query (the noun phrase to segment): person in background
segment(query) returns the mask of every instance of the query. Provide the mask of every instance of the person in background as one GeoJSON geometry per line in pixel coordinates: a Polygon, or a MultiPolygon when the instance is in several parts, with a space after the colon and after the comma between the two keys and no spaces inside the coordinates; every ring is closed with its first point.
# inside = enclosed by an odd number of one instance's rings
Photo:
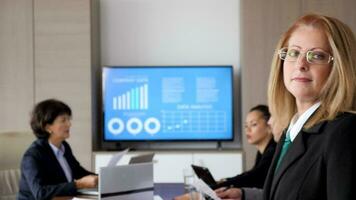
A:
{"type": "MultiPolygon", "coordinates": [[[[215,189],[216,194],[220,197],[228,197],[230,196],[235,198],[235,200],[242,200],[240,199],[249,200],[262,200],[263,189],[254,187],[246,187],[236,188],[222,187],[216,190],[215,189]]],[[[271,128],[273,136],[273,141],[278,142],[283,132],[283,130],[282,126],[281,126],[275,122],[273,116],[271,116],[268,121],[268,123],[271,128]]]]}
{"type": "MultiPolygon", "coordinates": [[[[271,132],[271,128],[268,124],[271,115],[267,106],[265,105],[258,105],[250,109],[247,115],[245,123],[245,132],[247,140],[250,144],[255,145],[258,151],[256,157],[255,165],[252,169],[234,177],[225,179],[218,184],[215,188],[228,187],[251,187],[262,188],[270,165],[272,160],[276,145],[271,132]]],[[[190,199],[190,194],[185,194],[174,198],[177,200],[183,200],[190,199]]]]}
{"type": "Polygon", "coordinates": [[[258,105],[250,109],[250,110],[246,117],[245,126],[244,124],[246,137],[249,144],[256,146],[257,150],[258,150],[253,168],[243,173],[236,176],[230,178],[224,179],[216,186],[216,188],[225,187],[251,187],[262,188],[270,166],[276,146],[275,140],[274,142],[271,128],[268,124],[271,115],[267,106],[265,105],[258,105]]]}
{"type": "MultiPolygon", "coordinates": [[[[309,200],[315,199],[344,200],[356,199],[356,168],[356,113],[356,39],[350,28],[339,20],[331,17],[315,14],[308,14],[298,19],[281,38],[277,46],[278,53],[273,58],[268,91],[269,103],[275,122],[289,127],[284,132],[279,143],[263,189],[263,200],[294,200],[298,199],[309,200]]],[[[222,198],[236,200],[242,198],[232,193],[222,198]]]]}
{"type": "Polygon", "coordinates": [[[86,188],[91,188],[96,187],[98,179],[96,175],[84,169],[75,158],[69,145],[65,140],[70,137],[71,118],[72,112],[68,105],[60,101],[53,99],[49,99],[36,104],[33,110],[30,123],[34,134],[37,138],[28,149],[23,156],[21,164],[21,174],[19,190],[17,199],[22,200],[30,200],[34,199],[39,200],[51,199],[55,196],[73,196],[77,193],[77,189],[86,188]]]}

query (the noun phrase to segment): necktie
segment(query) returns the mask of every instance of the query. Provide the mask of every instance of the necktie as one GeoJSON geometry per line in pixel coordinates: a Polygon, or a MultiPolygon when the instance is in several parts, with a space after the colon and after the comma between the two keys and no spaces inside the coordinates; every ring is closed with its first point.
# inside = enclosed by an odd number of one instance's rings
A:
{"type": "Polygon", "coordinates": [[[291,141],[289,131],[288,131],[285,138],[284,143],[282,147],[282,149],[277,163],[275,172],[277,171],[283,159],[283,158],[285,155],[291,143],[291,141]]]}

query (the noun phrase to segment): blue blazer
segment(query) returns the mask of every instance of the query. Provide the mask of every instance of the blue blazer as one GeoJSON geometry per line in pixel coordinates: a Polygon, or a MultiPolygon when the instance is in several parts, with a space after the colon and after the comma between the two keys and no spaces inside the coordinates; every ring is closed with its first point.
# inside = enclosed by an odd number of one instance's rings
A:
{"type": "Polygon", "coordinates": [[[264,200],[339,200],[347,200],[356,199],[356,118],[356,114],[344,113],[336,117],[334,120],[322,122],[308,129],[302,129],[288,149],[277,171],[275,172],[276,166],[285,136],[284,134],[277,146],[277,149],[264,186],[264,200]]]}
{"type": "MultiPolygon", "coordinates": [[[[51,199],[55,196],[74,196],[77,192],[74,181],[68,182],[64,173],[48,142],[48,139],[36,139],[24,154],[21,164],[21,174],[19,190],[17,198],[19,200],[40,200],[51,199]]],[[[86,170],[82,167],[73,155],[70,147],[68,143],[64,141],[63,144],[65,148],[65,153],[64,155],[72,171],[72,175],[73,179],[79,179],[82,177],[93,173],[86,170]]]]}

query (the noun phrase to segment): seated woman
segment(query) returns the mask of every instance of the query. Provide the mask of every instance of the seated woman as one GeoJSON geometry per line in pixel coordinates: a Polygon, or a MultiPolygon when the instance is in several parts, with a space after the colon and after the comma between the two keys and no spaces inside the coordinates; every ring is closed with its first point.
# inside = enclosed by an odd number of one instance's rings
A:
{"type": "Polygon", "coordinates": [[[273,139],[271,128],[268,124],[268,121],[271,115],[270,114],[267,105],[258,105],[250,109],[247,115],[245,123],[245,132],[247,139],[248,143],[254,145],[258,149],[256,157],[255,164],[253,168],[243,173],[233,177],[223,180],[218,184],[216,188],[223,187],[251,187],[262,188],[270,166],[275,151],[276,145],[275,141],[273,139]]]}
{"type": "MultiPolygon", "coordinates": [[[[252,169],[236,176],[222,180],[214,188],[239,187],[243,187],[262,188],[275,151],[276,145],[275,141],[273,139],[272,130],[268,122],[271,116],[268,107],[265,105],[258,105],[250,109],[247,115],[245,123],[245,132],[248,142],[256,147],[258,151],[256,157],[255,164],[252,169]]],[[[175,196],[175,200],[186,200],[191,199],[190,194],[187,194],[176,197],[175,196]]],[[[278,139],[277,133],[275,139],[278,139]]]]}
{"type": "MultiPolygon", "coordinates": [[[[233,188],[230,189],[225,187],[218,188],[220,189],[215,190],[216,194],[220,197],[233,197],[237,200],[242,200],[240,199],[249,200],[262,200],[262,196],[263,190],[262,188],[249,187],[233,188]]],[[[273,117],[274,116],[271,116],[268,121],[269,126],[271,127],[274,141],[278,142],[282,136],[283,130],[284,129],[281,125],[276,123],[273,117]]]]}
{"type": "Polygon", "coordinates": [[[71,118],[72,112],[68,105],[60,101],[53,99],[49,99],[39,103],[34,107],[31,118],[31,127],[37,139],[32,144],[25,153],[22,159],[21,166],[21,172],[20,187],[18,195],[19,200],[25,199],[27,200],[36,199],[40,200],[51,199],[55,196],[72,196],[77,193],[77,189],[84,188],[89,188],[96,187],[98,179],[96,175],[84,169],[75,158],[69,145],[65,140],[70,137],[71,118]]]}

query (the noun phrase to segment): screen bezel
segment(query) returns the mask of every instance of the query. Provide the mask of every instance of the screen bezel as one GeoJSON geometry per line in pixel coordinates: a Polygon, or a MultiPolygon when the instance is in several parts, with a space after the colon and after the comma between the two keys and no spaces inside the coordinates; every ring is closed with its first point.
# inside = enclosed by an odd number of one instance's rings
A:
{"type": "Polygon", "coordinates": [[[182,66],[103,66],[101,69],[101,102],[102,100],[101,107],[101,139],[104,143],[115,144],[118,146],[122,146],[123,143],[125,147],[130,147],[138,145],[136,144],[147,143],[147,144],[154,143],[174,143],[176,142],[181,143],[186,142],[190,143],[197,142],[202,142],[208,144],[208,143],[225,142],[230,142],[236,139],[235,133],[236,129],[235,124],[235,94],[234,73],[234,69],[232,65],[191,65],[187,66],[182,66]],[[232,108],[231,115],[232,124],[231,131],[231,137],[227,138],[202,139],[189,139],[191,138],[183,139],[161,139],[149,140],[145,139],[133,140],[109,140],[105,138],[105,116],[104,81],[105,83],[104,76],[104,72],[103,74],[105,68],[124,68],[128,69],[151,68],[156,68],[154,69],[161,68],[221,68],[228,68],[232,71],[230,72],[231,78],[230,77],[231,82],[231,110],[232,108]]]}

